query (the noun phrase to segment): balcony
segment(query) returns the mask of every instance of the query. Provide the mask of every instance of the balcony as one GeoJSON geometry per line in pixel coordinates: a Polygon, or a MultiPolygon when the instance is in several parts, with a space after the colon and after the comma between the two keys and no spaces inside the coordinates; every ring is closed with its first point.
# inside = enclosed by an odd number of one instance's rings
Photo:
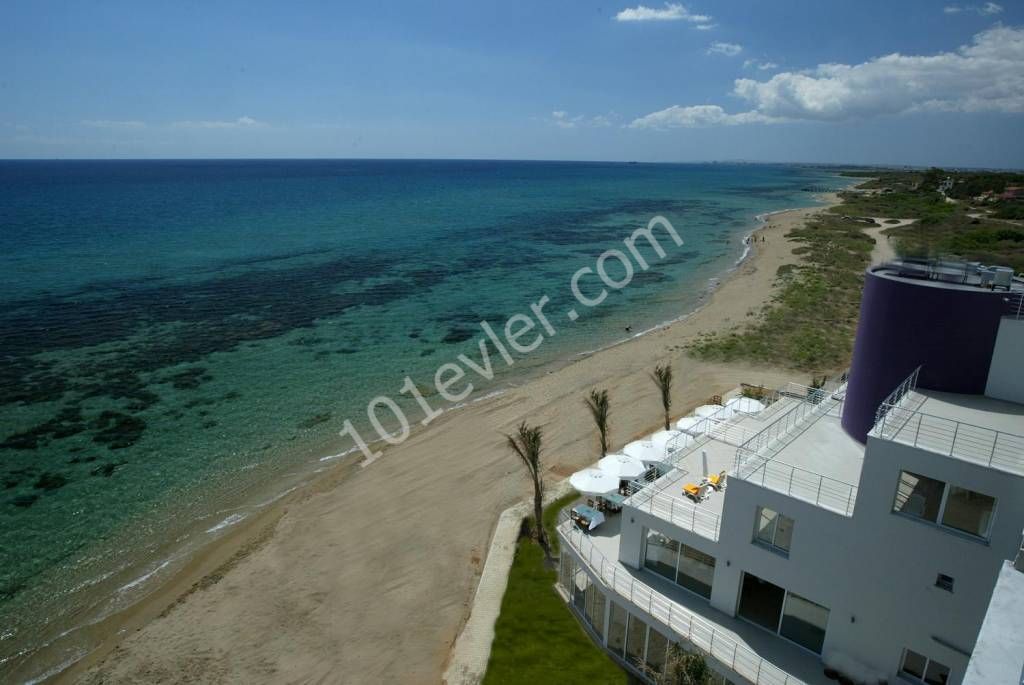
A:
{"type": "Polygon", "coordinates": [[[661,577],[646,571],[629,568],[618,561],[620,537],[617,518],[613,518],[588,535],[573,526],[564,513],[557,530],[563,549],[569,549],[592,577],[621,604],[639,609],[661,624],[660,630],[671,632],[677,641],[688,641],[724,666],[756,685],[825,685],[832,682],[823,675],[823,663],[814,655],[758,627],[713,608],[704,600],[661,577]]]}

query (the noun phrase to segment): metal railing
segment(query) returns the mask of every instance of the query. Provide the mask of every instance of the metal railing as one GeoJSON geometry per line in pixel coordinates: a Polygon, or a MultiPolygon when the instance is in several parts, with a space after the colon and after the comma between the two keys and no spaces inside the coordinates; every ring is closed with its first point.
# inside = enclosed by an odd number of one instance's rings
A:
{"type": "Polygon", "coordinates": [[[769,460],[762,463],[742,479],[812,503],[816,505],[846,516],[852,516],[858,490],[858,486],[825,476],[803,468],[774,460],[769,460]]]}
{"type": "Polygon", "coordinates": [[[809,419],[841,407],[845,385],[841,385],[833,389],[821,388],[806,388],[807,392],[803,399],[770,424],[737,448],[735,474],[741,478],[745,477],[744,463],[750,462],[753,469],[759,467],[761,462],[769,460],[783,447],[789,443],[783,439],[793,433],[795,428],[802,425],[809,419]]]}
{"type": "MultiPolygon", "coordinates": [[[[670,494],[672,488],[660,486],[648,487],[640,483],[632,482],[627,485],[628,498],[625,504],[635,509],[649,513],[684,529],[715,541],[719,539],[721,516],[688,500],[670,494]]],[[[663,478],[671,479],[673,475],[669,474],[663,478]]]]}
{"type": "Polygon", "coordinates": [[[1005,304],[1004,315],[1011,318],[1018,319],[1024,319],[1024,291],[1009,292],[1004,299],[1005,304]]]}
{"type": "Polygon", "coordinates": [[[876,410],[875,421],[876,426],[882,423],[892,408],[900,405],[905,397],[906,397],[916,389],[920,371],[922,367],[919,365],[913,370],[911,374],[898,385],[883,401],[876,410]]]}
{"type": "Polygon", "coordinates": [[[881,414],[881,418],[874,431],[877,437],[1020,475],[1024,475],[1024,436],[1007,433],[917,411],[890,404],[881,414]]]}
{"type": "Polygon", "coordinates": [[[604,586],[667,627],[673,632],[742,677],[757,685],[803,685],[802,681],[769,662],[744,644],[678,603],[659,593],[640,581],[616,561],[609,561],[584,533],[573,526],[564,510],[560,515],[558,529],[559,535],[604,586]]]}

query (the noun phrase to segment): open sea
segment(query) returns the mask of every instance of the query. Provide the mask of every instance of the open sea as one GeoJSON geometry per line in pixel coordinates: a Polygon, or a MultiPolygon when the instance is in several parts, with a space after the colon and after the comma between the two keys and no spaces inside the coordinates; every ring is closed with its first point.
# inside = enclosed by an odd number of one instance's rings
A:
{"type": "MultiPolygon", "coordinates": [[[[844,185],[832,170],[792,166],[367,160],[363,161],[70,161],[0,162],[0,682],[31,681],[82,656],[90,646],[89,625],[137,601],[211,540],[352,449],[352,441],[337,435],[348,418],[367,440],[376,438],[365,411],[370,398],[386,393],[415,421],[422,417],[410,395],[398,393],[407,375],[436,407],[451,408],[431,391],[435,368],[462,353],[476,357],[481,320],[500,330],[507,318],[547,294],[547,311],[562,313],[573,305],[569,278],[658,214],[668,218],[686,242],[680,248],[665,239],[665,259],[648,254],[652,267],[572,323],[557,314],[557,334],[510,367],[498,362],[494,380],[477,386],[467,402],[691,312],[745,253],[744,239],[762,213],[815,204],[812,192],[844,185]]],[[[599,287],[593,279],[580,282],[592,293],[599,287]]]]}

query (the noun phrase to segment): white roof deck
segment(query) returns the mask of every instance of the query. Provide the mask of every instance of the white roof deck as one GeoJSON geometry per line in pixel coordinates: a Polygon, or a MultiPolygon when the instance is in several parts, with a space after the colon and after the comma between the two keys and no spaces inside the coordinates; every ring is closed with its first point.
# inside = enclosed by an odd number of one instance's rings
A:
{"type": "Polygon", "coordinates": [[[1024,405],[977,395],[967,395],[919,389],[914,389],[904,394],[870,433],[876,437],[917,447],[955,458],[998,469],[1024,477],[1024,405]]]}
{"type": "Polygon", "coordinates": [[[586,534],[566,523],[559,527],[563,544],[568,544],[585,563],[591,575],[597,577],[607,589],[613,589],[619,600],[644,609],[676,634],[676,639],[687,639],[751,682],[760,685],[798,685],[803,682],[812,685],[829,685],[834,682],[824,677],[822,660],[812,654],[761,628],[713,608],[707,601],[650,571],[632,569],[618,561],[620,536],[619,529],[620,516],[612,516],[596,530],[586,534]]]}
{"type": "Polygon", "coordinates": [[[684,495],[682,485],[689,483],[697,484],[706,475],[727,471],[730,477],[753,482],[845,515],[852,514],[864,456],[864,447],[841,428],[842,389],[840,385],[811,402],[804,397],[784,394],[764,411],[755,415],[737,415],[719,424],[708,434],[670,458],[676,469],[630,498],[628,504],[716,541],[725,495],[712,491],[705,501],[695,504],[684,495]]]}

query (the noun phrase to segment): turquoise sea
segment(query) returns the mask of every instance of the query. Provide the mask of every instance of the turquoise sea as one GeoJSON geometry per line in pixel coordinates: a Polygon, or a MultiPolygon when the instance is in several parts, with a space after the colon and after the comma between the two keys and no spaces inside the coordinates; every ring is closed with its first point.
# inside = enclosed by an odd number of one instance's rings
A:
{"type": "Polygon", "coordinates": [[[498,327],[546,294],[555,313],[571,307],[570,276],[659,214],[667,218],[685,239],[632,281],[571,324],[558,316],[558,334],[511,367],[497,363],[495,380],[476,384],[470,402],[535,373],[684,315],[744,255],[744,240],[761,213],[814,204],[812,191],[843,185],[832,170],[792,166],[454,161],[43,161],[0,163],[0,681],[27,681],[80,656],[89,646],[87,625],[139,599],[195,550],[353,447],[337,434],[347,418],[369,438],[366,403],[385,393],[418,420],[414,399],[398,392],[407,375],[428,395],[435,369],[461,352],[476,356],[481,320],[498,327]]]}

